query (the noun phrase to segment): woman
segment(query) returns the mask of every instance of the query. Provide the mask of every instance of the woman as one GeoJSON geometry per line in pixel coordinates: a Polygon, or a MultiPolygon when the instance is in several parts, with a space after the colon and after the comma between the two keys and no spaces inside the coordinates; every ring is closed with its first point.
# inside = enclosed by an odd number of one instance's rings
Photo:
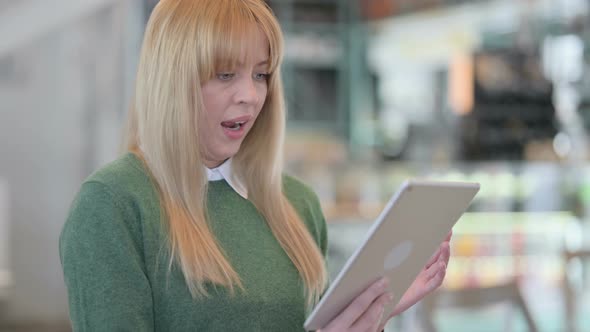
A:
{"type": "MultiPolygon", "coordinates": [[[[324,258],[326,251],[326,226],[316,195],[296,179],[282,175],[282,155],[285,124],[285,111],[281,81],[282,35],[276,19],[262,0],[160,0],[148,23],[138,70],[135,99],[129,115],[125,154],[86,179],[74,201],[60,239],[60,253],[69,296],[70,314],[74,330],[141,331],[301,331],[306,314],[326,288],[327,279],[324,258]]],[[[370,287],[322,331],[370,331],[378,329],[384,305],[389,301],[384,279],[370,287]]],[[[393,315],[402,312],[441,284],[449,256],[447,240],[397,306],[393,315]]]]}

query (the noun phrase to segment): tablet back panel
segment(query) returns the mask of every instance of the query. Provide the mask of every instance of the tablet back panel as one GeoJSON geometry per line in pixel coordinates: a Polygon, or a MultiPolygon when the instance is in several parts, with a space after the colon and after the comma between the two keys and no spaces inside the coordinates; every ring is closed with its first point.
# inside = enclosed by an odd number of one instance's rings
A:
{"type": "Polygon", "coordinates": [[[364,242],[349,259],[342,270],[306,321],[305,326],[306,330],[314,330],[324,327],[367,287],[383,276],[390,277],[390,290],[394,295],[393,303],[385,308],[384,318],[388,316],[406,291],[457,221],[467,208],[479,189],[479,184],[475,183],[410,180],[405,182],[388,203],[368,232],[364,242]]]}

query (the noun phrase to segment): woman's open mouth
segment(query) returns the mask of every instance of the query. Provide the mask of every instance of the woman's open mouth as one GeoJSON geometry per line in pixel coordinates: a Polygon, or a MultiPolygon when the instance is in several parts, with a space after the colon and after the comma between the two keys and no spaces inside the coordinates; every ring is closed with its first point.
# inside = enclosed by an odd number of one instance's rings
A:
{"type": "Polygon", "coordinates": [[[221,125],[226,136],[233,140],[238,140],[242,139],[246,133],[247,124],[251,120],[252,116],[244,116],[238,117],[221,122],[221,125]]]}
{"type": "Polygon", "coordinates": [[[247,121],[225,121],[220,124],[223,126],[223,127],[233,131],[239,131],[242,127],[247,121]]]}

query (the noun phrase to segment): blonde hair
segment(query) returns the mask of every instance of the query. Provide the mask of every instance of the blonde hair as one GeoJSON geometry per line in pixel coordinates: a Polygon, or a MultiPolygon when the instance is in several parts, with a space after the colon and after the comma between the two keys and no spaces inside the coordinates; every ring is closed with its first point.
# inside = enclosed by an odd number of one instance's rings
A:
{"type": "Polygon", "coordinates": [[[235,285],[243,289],[239,276],[231,265],[207,224],[206,196],[208,183],[200,153],[197,126],[199,112],[203,112],[200,85],[215,76],[216,70],[235,65],[257,28],[264,33],[270,45],[268,92],[264,105],[255,123],[232,162],[236,175],[244,181],[251,201],[266,220],[274,235],[299,272],[304,284],[309,305],[317,301],[326,284],[327,276],[321,252],[304,223],[284,194],[282,181],[285,120],[285,107],[280,69],[283,37],[278,22],[263,0],[161,0],[152,13],[147,26],[138,69],[135,96],[129,115],[125,146],[126,150],[135,152],[144,161],[158,189],[162,206],[168,221],[169,245],[171,252],[170,267],[175,260],[181,269],[191,294],[195,297],[207,294],[204,285],[206,281],[225,286],[233,293],[235,285]]]}

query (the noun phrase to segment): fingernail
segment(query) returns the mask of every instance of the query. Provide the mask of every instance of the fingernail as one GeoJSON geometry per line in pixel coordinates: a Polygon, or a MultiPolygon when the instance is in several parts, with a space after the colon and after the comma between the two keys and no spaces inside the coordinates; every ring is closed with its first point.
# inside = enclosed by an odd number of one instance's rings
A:
{"type": "Polygon", "coordinates": [[[385,278],[385,277],[381,279],[379,285],[380,286],[384,288],[388,286],[389,282],[387,278],[385,278]]]}

